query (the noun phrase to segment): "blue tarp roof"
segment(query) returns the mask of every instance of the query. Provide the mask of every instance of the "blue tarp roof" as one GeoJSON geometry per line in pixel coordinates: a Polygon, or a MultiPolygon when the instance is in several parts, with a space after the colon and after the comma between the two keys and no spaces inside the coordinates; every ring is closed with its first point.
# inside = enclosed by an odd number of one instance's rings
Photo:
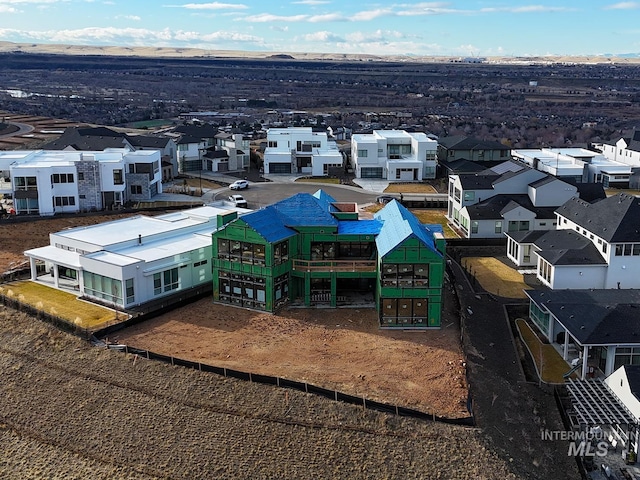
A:
{"type": "Polygon", "coordinates": [[[300,193],[271,205],[271,208],[275,209],[283,224],[290,227],[303,226],[327,226],[336,227],[339,223],[330,212],[335,210],[331,204],[334,200],[329,195],[322,193],[319,198],[306,193],[300,193]]]}
{"type": "Polygon", "coordinates": [[[433,251],[439,253],[436,248],[433,233],[438,232],[442,234],[443,230],[441,225],[422,225],[420,221],[395,199],[389,203],[381,210],[375,214],[374,218],[383,221],[383,226],[379,235],[375,238],[379,256],[383,256],[390,252],[411,236],[418,238],[422,243],[433,251]]]}
{"type": "Polygon", "coordinates": [[[339,221],[338,226],[338,234],[353,234],[374,235],[378,235],[382,229],[383,223],[379,220],[354,220],[350,221],[346,220],[347,221],[339,221]]]}
{"type": "Polygon", "coordinates": [[[263,209],[259,210],[243,215],[240,219],[246,222],[252,228],[264,238],[271,243],[276,242],[295,235],[295,231],[286,227],[275,210],[270,206],[263,209]]]}

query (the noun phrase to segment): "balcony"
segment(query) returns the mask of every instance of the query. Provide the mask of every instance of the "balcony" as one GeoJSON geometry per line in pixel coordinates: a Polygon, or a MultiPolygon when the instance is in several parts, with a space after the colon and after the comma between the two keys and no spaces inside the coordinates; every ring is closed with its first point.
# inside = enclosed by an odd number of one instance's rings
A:
{"type": "Polygon", "coordinates": [[[316,261],[298,260],[293,260],[293,270],[301,272],[375,272],[377,269],[377,262],[369,260],[334,260],[330,261],[320,260],[316,261]]]}

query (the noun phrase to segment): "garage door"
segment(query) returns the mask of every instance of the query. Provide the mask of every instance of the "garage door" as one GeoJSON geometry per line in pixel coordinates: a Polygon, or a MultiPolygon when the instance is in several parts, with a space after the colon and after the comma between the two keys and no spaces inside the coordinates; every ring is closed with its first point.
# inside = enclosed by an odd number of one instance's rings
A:
{"type": "Polygon", "coordinates": [[[368,168],[363,167],[362,169],[361,167],[361,178],[382,178],[383,176],[383,168],[377,167],[366,167],[368,168]]]}
{"type": "Polygon", "coordinates": [[[269,166],[269,172],[266,173],[277,174],[291,173],[291,163],[270,163],[269,166]]]}

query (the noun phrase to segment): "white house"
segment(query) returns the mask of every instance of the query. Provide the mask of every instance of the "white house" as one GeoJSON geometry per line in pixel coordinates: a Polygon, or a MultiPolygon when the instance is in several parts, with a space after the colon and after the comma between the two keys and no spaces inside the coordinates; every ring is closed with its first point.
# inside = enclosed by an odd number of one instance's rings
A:
{"type": "Polygon", "coordinates": [[[583,379],[598,371],[604,376],[608,376],[623,365],[637,365],[640,361],[640,290],[596,289],[564,290],[526,290],[525,293],[530,299],[529,316],[548,341],[558,349],[565,360],[570,364],[579,365],[579,375],[583,379]]]}
{"type": "Polygon", "coordinates": [[[12,194],[14,201],[14,207],[17,214],[29,214],[52,215],[56,213],[70,213],[101,209],[121,205],[130,200],[148,200],[158,193],[162,193],[162,180],[160,168],[161,155],[158,150],[131,151],[122,148],[91,152],[62,150],[52,151],[20,151],[0,152],[0,171],[9,172],[11,183],[11,192],[1,192],[12,194]]]}
{"type": "Polygon", "coordinates": [[[141,215],[91,226],[74,228],[50,234],[50,245],[24,251],[30,262],[31,280],[49,283],[55,288],[75,290],[81,296],[121,308],[130,308],[195,288],[212,285],[212,233],[221,225],[248,211],[220,203],[220,206],[206,206],[154,217],[141,215]]]}
{"type": "Polygon", "coordinates": [[[401,130],[374,130],[372,134],[357,134],[352,136],[351,143],[351,156],[354,166],[356,178],[382,178],[392,181],[419,181],[436,178],[436,161],[438,142],[430,138],[424,133],[411,133],[401,130]]]}
{"type": "Polygon", "coordinates": [[[292,127],[288,128],[272,128],[267,131],[267,146],[264,153],[264,174],[281,174],[290,173],[317,176],[327,175],[329,167],[341,167],[343,163],[343,157],[335,141],[329,139],[326,132],[314,132],[311,127],[292,127]]]}
{"type": "Polygon", "coordinates": [[[640,199],[623,193],[592,203],[574,197],[555,210],[556,218],[556,231],[507,232],[507,255],[517,266],[535,266],[538,280],[552,289],[640,289],[640,199]]]}
{"type": "Polygon", "coordinates": [[[602,182],[605,188],[611,187],[618,188],[628,188],[632,171],[629,165],[610,158],[600,153],[580,148],[546,148],[542,149],[524,149],[512,150],[511,154],[513,158],[522,162],[531,167],[563,179],[571,180],[576,183],[588,182],[593,183],[602,182]]]}
{"type": "Polygon", "coordinates": [[[249,168],[250,156],[250,141],[241,133],[230,133],[220,132],[215,137],[214,152],[225,152],[226,155],[205,155],[205,159],[206,163],[202,169],[215,172],[236,171],[249,168]]]}
{"type": "Polygon", "coordinates": [[[623,137],[613,144],[599,144],[594,146],[601,151],[604,156],[611,160],[625,164],[634,167],[640,167],[640,130],[634,130],[630,137],[623,137]]]}
{"type": "Polygon", "coordinates": [[[508,161],[476,174],[449,175],[448,203],[447,218],[466,238],[502,238],[505,232],[518,232],[536,230],[549,230],[555,228],[555,208],[569,199],[578,195],[576,187],[542,172],[512,161],[508,161]]]}

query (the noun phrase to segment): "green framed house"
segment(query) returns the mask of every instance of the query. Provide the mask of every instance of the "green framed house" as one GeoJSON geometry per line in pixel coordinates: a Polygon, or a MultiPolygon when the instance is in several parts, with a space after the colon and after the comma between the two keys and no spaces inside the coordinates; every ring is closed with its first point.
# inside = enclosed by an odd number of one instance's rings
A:
{"type": "Polygon", "coordinates": [[[300,193],[262,209],[239,216],[235,212],[219,219],[219,229],[213,233],[213,281],[214,301],[249,308],[273,312],[284,304],[337,307],[358,305],[377,307],[381,328],[436,328],[440,326],[445,259],[445,243],[441,225],[422,225],[415,216],[394,200],[370,218],[360,218],[356,204],[337,202],[320,189],[313,195],[300,193]]]}

